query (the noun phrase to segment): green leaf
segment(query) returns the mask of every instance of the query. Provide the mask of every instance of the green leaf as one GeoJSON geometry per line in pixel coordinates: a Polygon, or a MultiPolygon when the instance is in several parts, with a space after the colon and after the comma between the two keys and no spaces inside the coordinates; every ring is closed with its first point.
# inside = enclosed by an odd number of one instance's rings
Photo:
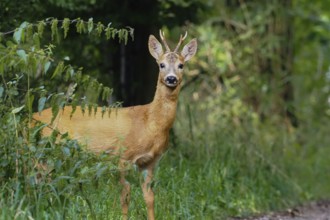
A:
{"type": "Polygon", "coordinates": [[[16,29],[16,31],[14,33],[13,37],[15,41],[19,44],[20,44],[20,43],[24,38],[24,27],[25,29],[28,24],[29,23],[25,21],[25,22],[22,23],[18,29],[16,29]]]}
{"type": "Polygon", "coordinates": [[[97,34],[99,37],[100,37],[104,29],[104,25],[100,22],[99,21],[96,28],[97,34]]]}
{"type": "Polygon", "coordinates": [[[103,89],[102,96],[102,100],[106,100],[112,95],[113,91],[113,90],[108,87],[104,87],[103,89]]]}
{"type": "Polygon", "coordinates": [[[70,23],[70,19],[66,18],[65,17],[62,23],[62,27],[64,31],[64,38],[68,37],[67,36],[67,34],[69,30],[70,23]]]}
{"type": "Polygon", "coordinates": [[[24,104],[23,106],[16,108],[11,111],[11,113],[15,114],[21,111],[25,106],[24,104]]]}
{"type": "MultiPolygon", "coordinates": [[[[117,36],[119,31],[116,29],[115,28],[112,32],[112,39],[115,39],[116,35],[117,33],[117,36]]],[[[119,41],[120,43],[120,40],[119,41]]]]}
{"type": "Polygon", "coordinates": [[[46,100],[47,100],[46,97],[41,97],[38,101],[38,112],[41,112],[44,108],[46,100]]]}
{"type": "Polygon", "coordinates": [[[49,62],[48,60],[44,65],[44,73],[46,74],[51,64],[50,60],[49,62]]]}
{"type": "Polygon", "coordinates": [[[21,40],[22,32],[23,31],[22,28],[18,28],[15,32],[13,36],[15,41],[19,44],[21,40]]]}
{"type": "Polygon", "coordinates": [[[58,39],[58,21],[57,19],[53,19],[51,23],[51,32],[52,40],[55,41],[53,40],[58,39]]]}
{"type": "Polygon", "coordinates": [[[71,79],[74,74],[74,70],[71,65],[68,65],[66,71],[64,78],[64,81],[69,81],[67,80],[71,79]]]}
{"type": "Polygon", "coordinates": [[[84,174],[88,173],[89,170],[88,167],[83,167],[80,172],[82,174],[84,174]]]}
{"type": "Polygon", "coordinates": [[[84,31],[85,30],[84,21],[79,18],[78,17],[76,26],[77,32],[78,33],[82,34],[84,31]]]}
{"type": "Polygon", "coordinates": [[[33,35],[33,31],[34,25],[32,24],[28,24],[26,28],[26,37],[27,39],[31,39],[31,38],[33,35]]]}
{"type": "Polygon", "coordinates": [[[117,33],[118,33],[119,42],[121,42],[123,38],[123,30],[120,29],[117,33]]]}
{"type": "Polygon", "coordinates": [[[55,77],[63,72],[64,68],[64,62],[62,61],[60,62],[59,63],[56,68],[51,78],[53,79],[55,77]]]}
{"type": "Polygon", "coordinates": [[[113,28],[107,27],[105,30],[106,39],[109,40],[111,36],[113,28]]]}
{"type": "Polygon", "coordinates": [[[47,24],[43,21],[39,21],[37,27],[39,36],[41,37],[43,33],[44,29],[44,28],[46,25],[47,24]]]}
{"type": "Polygon", "coordinates": [[[124,38],[124,42],[126,46],[128,39],[128,31],[126,30],[124,30],[123,36],[124,38]]]}
{"type": "Polygon", "coordinates": [[[37,48],[35,49],[40,49],[40,43],[39,34],[38,33],[34,33],[33,36],[33,40],[34,46],[37,48]]]}
{"type": "Polygon", "coordinates": [[[17,53],[19,57],[23,59],[26,64],[27,62],[27,55],[25,51],[21,49],[16,51],[18,52],[17,53]]]}
{"type": "Polygon", "coordinates": [[[88,33],[92,33],[90,32],[92,31],[94,26],[93,19],[94,18],[90,18],[88,21],[87,25],[88,27],[88,33]]]}

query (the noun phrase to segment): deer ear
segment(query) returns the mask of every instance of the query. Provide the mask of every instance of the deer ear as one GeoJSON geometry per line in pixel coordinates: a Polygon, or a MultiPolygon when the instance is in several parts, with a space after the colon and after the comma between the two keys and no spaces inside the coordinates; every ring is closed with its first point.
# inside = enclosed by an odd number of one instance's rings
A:
{"type": "Polygon", "coordinates": [[[184,60],[185,62],[192,58],[195,54],[197,50],[197,41],[196,39],[192,39],[189,43],[185,45],[181,53],[181,54],[184,58],[184,60]]]}
{"type": "Polygon", "coordinates": [[[162,54],[163,56],[163,51],[162,46],[156,38],[152,35],[150,35],[149,38],[148,45],[150,54],[157,60],[159,59],[162,54]]]}

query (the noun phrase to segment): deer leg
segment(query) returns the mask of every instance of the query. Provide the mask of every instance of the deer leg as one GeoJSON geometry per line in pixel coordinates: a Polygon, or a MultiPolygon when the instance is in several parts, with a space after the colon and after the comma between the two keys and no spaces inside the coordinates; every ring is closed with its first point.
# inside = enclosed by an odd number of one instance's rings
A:
{"type": "Polygon", "coordinates": [[[147,207],[148,219],[149,220],[153,220],[155,219],[154,212],[154,194],[151,187],[151,184],[153,176],[153,166],[151,166],[143,170],[143,173],[144,181],[141,186],[142,188],[143,193],[145,202],[147,207]]]}
{"type": "Polygon", "coordinates": [[[126,220],[128,217],[128,210],[130,199],[130,185],[128,181],[125,178],[127,172],[123,163],[120,163],[120,182],[122,185],[123,186],[120,201],[121,201],[121,205],[122,209],[123,219],[126,220]]]}

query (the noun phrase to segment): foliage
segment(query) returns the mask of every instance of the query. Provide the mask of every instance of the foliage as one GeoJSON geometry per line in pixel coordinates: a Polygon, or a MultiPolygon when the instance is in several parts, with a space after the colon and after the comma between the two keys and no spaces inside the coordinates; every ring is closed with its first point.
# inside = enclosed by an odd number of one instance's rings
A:
{"type": "Polygon", "coordinates": [[[107,162],[109,158],[102,155],[96,156],[82,150],[76,141],[70,140],[64,133],[59,140],[55,131],[52,137],[40,137],[40,131],[46,125],[37,125],[32,118],[32,113],[36,110],[40,112],[47,106],[51,107],[54,117],[61,108],[68,104],[74,107],[79,104],[91,113],[95,105],[94,99],[99,97],[107,103],[112,90],[82,72],[82,68],[76,68],[69,64],[68,56],[61,60],[57,60],[54,55],[55,44],[60,43],[60,37],[67,38],[71,28],[75,28],[77,33],[93,35],[100,37],[104,36],[107,40],[112,39],[127,42],[129,36],[133,34],[133,29],[116,29],[110,24],[106,26],[101,23],[94,23],[92,18],[86,22],[80,19],[71,20],[67,19],[59,20],[54,18],[41,21],[35,24],[24,22],[15,30],[0,34],[2,38],[0,46],[0,73],[1,77],[0,92],[0,145],[1,167],[0,172],[1,206],[11,208],[2,210],[2,218],[13,216],[21,218],[43,218],[43,212],[49,210],[49,216],[66,216],[67,206],[73,202],[71,195],[78,193],[85,202],[90,203],[79,186],[94,183],[106,172],[110,175],[114,175],[117,167],[112,163],[107,162]],[[43,85],[36,82],[42,77],[46,77],[52,81],[60,80],[65,82],[67,86],[67,93],[52,91],[51,83],[43,85]],[[48,41],[49,36],[54,43],[43,44],[48,41]],[[89,99],[89,93],[94,95],[89,99]]]}
{"type": "MultiPolygon", "coordinates": [[[[138,32],[145,38],[135,40],[136,51],[118,50],[121,59],[126,59],[126,69],[139,70],[134,60],[145,70],[150,68],[140,61],[147,58],[141,55],[148,35],[162,24],[174,36],[188,29],[189,36],[198,38],[199,48],[196,56],[186,67],[185,81],[181,94],[171,147],[160,163],[153,186],[156,197],[156,219],[225,219],[229,216],[246,216],[271,210],[282,210],[307,201],[330,197],[329,178],[329,119],[330,114],[329,45],[329,3],[325,1],[290,0],[258,1],[228,1],[180,0],[119,2],[85,0],[75,1],[48,1],[51,7],[46,7],[44,2],[34,0],[31,7],[18,7],[11,1],[4,0],[0,4],[5,3],[3,14],[16,11],[7,22],[0,22],[0,28],[18,21],[24,12],[30,19],[35,12],[45,11],[46,15],[72,13],[80,17],[95,13],[102,20],[110,14],[119,22],[138,25],[138,32]],[[138,6],[147,4],[149,8],[148,12],[138,6]],[[296,116],[297,125],[289,114],[296,116]]],[[[121,188],[117,181],[115,164],[109,163],[104,155],[96,156],[82,150],[82,146],[64,136],[56,143],[53,138],[39,138],[40,126],[28,131],[30,112],[52,105],[55,110],[65,104],[86,104],[91,111],[96,96],[104,94],[102,104],[108,102],[107,96],[113,91],[100,84],[84,73],[88,65],[98,66],[100,57],[96,51],[85,49],[96,47],[72,37],[82,32],[78,39],[84,36],[99,42],[113,36],[104,30],[113,26],[100,25],[92,21],[48,19],[34,24],[26,23],[9,34],[1,35],[0,135],[1,153],[0,194],[1,218],[68,219],[120,219],[121,214],[119,198],[121,188]],[[78,59],[84,65],[84,69],[74,66],[78,59]],[[72,47],[78,55],[74,57],[68,51],[72,47]]],[[[146,219],[146,213],[137,170],[130,170],[129,180],[132,184],[130,215],[132,219],[146,219]]],[[[136,78],[129,78],[136,89],[137,79],[142,79],[144,88],[153,80],[136,73],[136,78]]],[[[130,29],[126,29],[120,36],[130,36],[130,29]]],[[[101,71],[101,79],[108,77],[101,71]]]]}
{"type": "MultiPolygon", "coordinates": [[[[330,63],[328,57],[329,38],[324,34],[329,23],[325,12],[316,16],[314,11],[321,12],[326,3],[320,2],[311,8],[307,2],[302,6],[295,1],[292,8],[283,9],[282,1],[274,1],[270,4],[264,4],[257,1],[234,1],[230,4],[216,4],[221,13],[213,16],[202,25],[191,26],[199,40],[199,50],[190,68],[183,93],[176,130],[182,145],[183,161],[192,161],[184,177],[194,175],[194,164],[203,161],[199,166],[205,168],[199,172],[203,176],[194,178],[199,183],[197,189],[208,188],[199,191],[207,204],[197,217],[214,219],[222,215],[242,215],[277,209],[282,209],[307,200],[329,198],[330,194],[328,185],[329,177],[323,174],[329,172],[329,163],[326,156],[329,152],[329,137],[326,132],[329,128],[329,84],[328,75],[330,63]],[[293,35],[280,34],[275,28],[284,28],[288,23],[282,24],[282,16],[291,18],[293,35]],[[297,125],[288,120],[287,109],[292,110],[297,118],[297,125]],[[294,93],[289,99],[282,95],[287,93],[288,83],[294,93]],[[285,48],[289,48],[293,46],[294,52],[283,55],[281,51],[285,48]],[[219,192],[216,200],[214,192],[219,192]],[[208,181],[202,182],[203,177],[208,181]],[[291,42],[291,46],[284,43],[291,42]],[[214,174],[215,170],[220,173],[214,174]]],[[[189,198],[196,197],[187,192],[183,192],[189,198]]],[[[201,205],[191,202],[191,206],[201,205]]]]}

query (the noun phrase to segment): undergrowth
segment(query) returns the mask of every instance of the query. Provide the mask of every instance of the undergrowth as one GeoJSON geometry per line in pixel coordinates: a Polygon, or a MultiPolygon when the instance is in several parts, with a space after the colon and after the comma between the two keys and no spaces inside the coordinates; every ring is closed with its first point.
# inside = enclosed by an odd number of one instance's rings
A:
{"type": "MultiPolygon", "coordinates": [[[[239,98],[234,88],[228,87],[227,92],[209,99],[188,102],[191,91],[183,91],[178,110],[177,120],[172,134],[171,147],[160,161],[153,184],[156,197],[155,209],[157,219],[225,219],[231,216],[246,216],[252,214],[283,209],[307,201],[330,196],[329,159],[329,118],[323,115],[299,117],[299,127],[292,127],[277,117],[262,119],[239,98]]],[[[9,52],[6,56],[7,61],[1,63],[0,108],[0,211],[0,219],[122,219],[119,199],[121,188],[119,183],[116,162],[117,158],[110,158],[106,155],[94,155],[87,152],[74,140],[70,140],[65,134],[59,139],[52,137],[40,137],[41,124],[30,128],[32,109],[42,110],[47,103],[56,111],[73,97],[73,104],[78,104],[79,96],[74,94],[50,93],[43,87],[30,87],[30,82],[36,76],[30,75],[37,69],[45,74],[52,69],[54,78],[65,75],[68,83],[76,82],[87,91],[94,86],[97,94],[110,93],[109,88],[102,92],[103,87],[82,74],[61,62],[54,62],[50,47],[45,49],[29,47],[20,45],[21,36],[18,29],[14,38],[16,42],[7,42],[6,46],[2,45],[0,52],[9,52]]],[[[131,190],[130,219],[146,219],[146,210],[140,186],[140,175],[133,167],[129,172],[128,179],[132,186],[131,190]]],[[[90,110],[94,106],[86,104],[90,110]]],[[[90,21],[89,28],[93,26],[90,21]]]]}
{"type": "MultiPolygon", "coordinates": [[[[274,126],[269,123],[260,123],[258,128],[252,128],[248,121],[241,125],[241,131],[231,125],[219,123],[213,130],[197,131],[196,124],[189,125],[194,126],[193,133],[189,132],[187,120],[182,116],[186,114],[180,110],[175,128],[176,142],[160,161],[153,185],[156,197],[155,207],[157,219],[225,219],[231,216],[243,216],[275,210],[282,210],[307,201],[329,197],[330,191],[328,184],[329,163],[327,157],[330,152],[326,135],[328,128],[326,124],[318,124],[318,135],[320,139],[315,139],[315,130],[304,128],[303,125],[290,131],[285,127],[274,126]]],[[[24,172],[23,167],[34,165],[20,164],[18,172],[22,174],[15,180],[7,181],[1,185],[1,219],[15,218],[20,219],[121,219],[121,212],[119,198],[121,189],[115,164],[109,162],[106,155],[96,156],[82,150],[76,142],[65,138],[55,145],[49,138],[44,138],[38,141],[43,147],[33,151],[41,151],[39,161],[45,161],[52,169],[37,178],[38,170],[24,172]],[[49,155],[46,151],[53,151],[49,155]]],[[[127,177],[132,186],[131,192],[130,219],[146,219],[146,211],[140,186],[140,178],[138,170],[132,169],[127,177]]],[[[14,163],[12,173],[17,172],[14,163]]]]}

